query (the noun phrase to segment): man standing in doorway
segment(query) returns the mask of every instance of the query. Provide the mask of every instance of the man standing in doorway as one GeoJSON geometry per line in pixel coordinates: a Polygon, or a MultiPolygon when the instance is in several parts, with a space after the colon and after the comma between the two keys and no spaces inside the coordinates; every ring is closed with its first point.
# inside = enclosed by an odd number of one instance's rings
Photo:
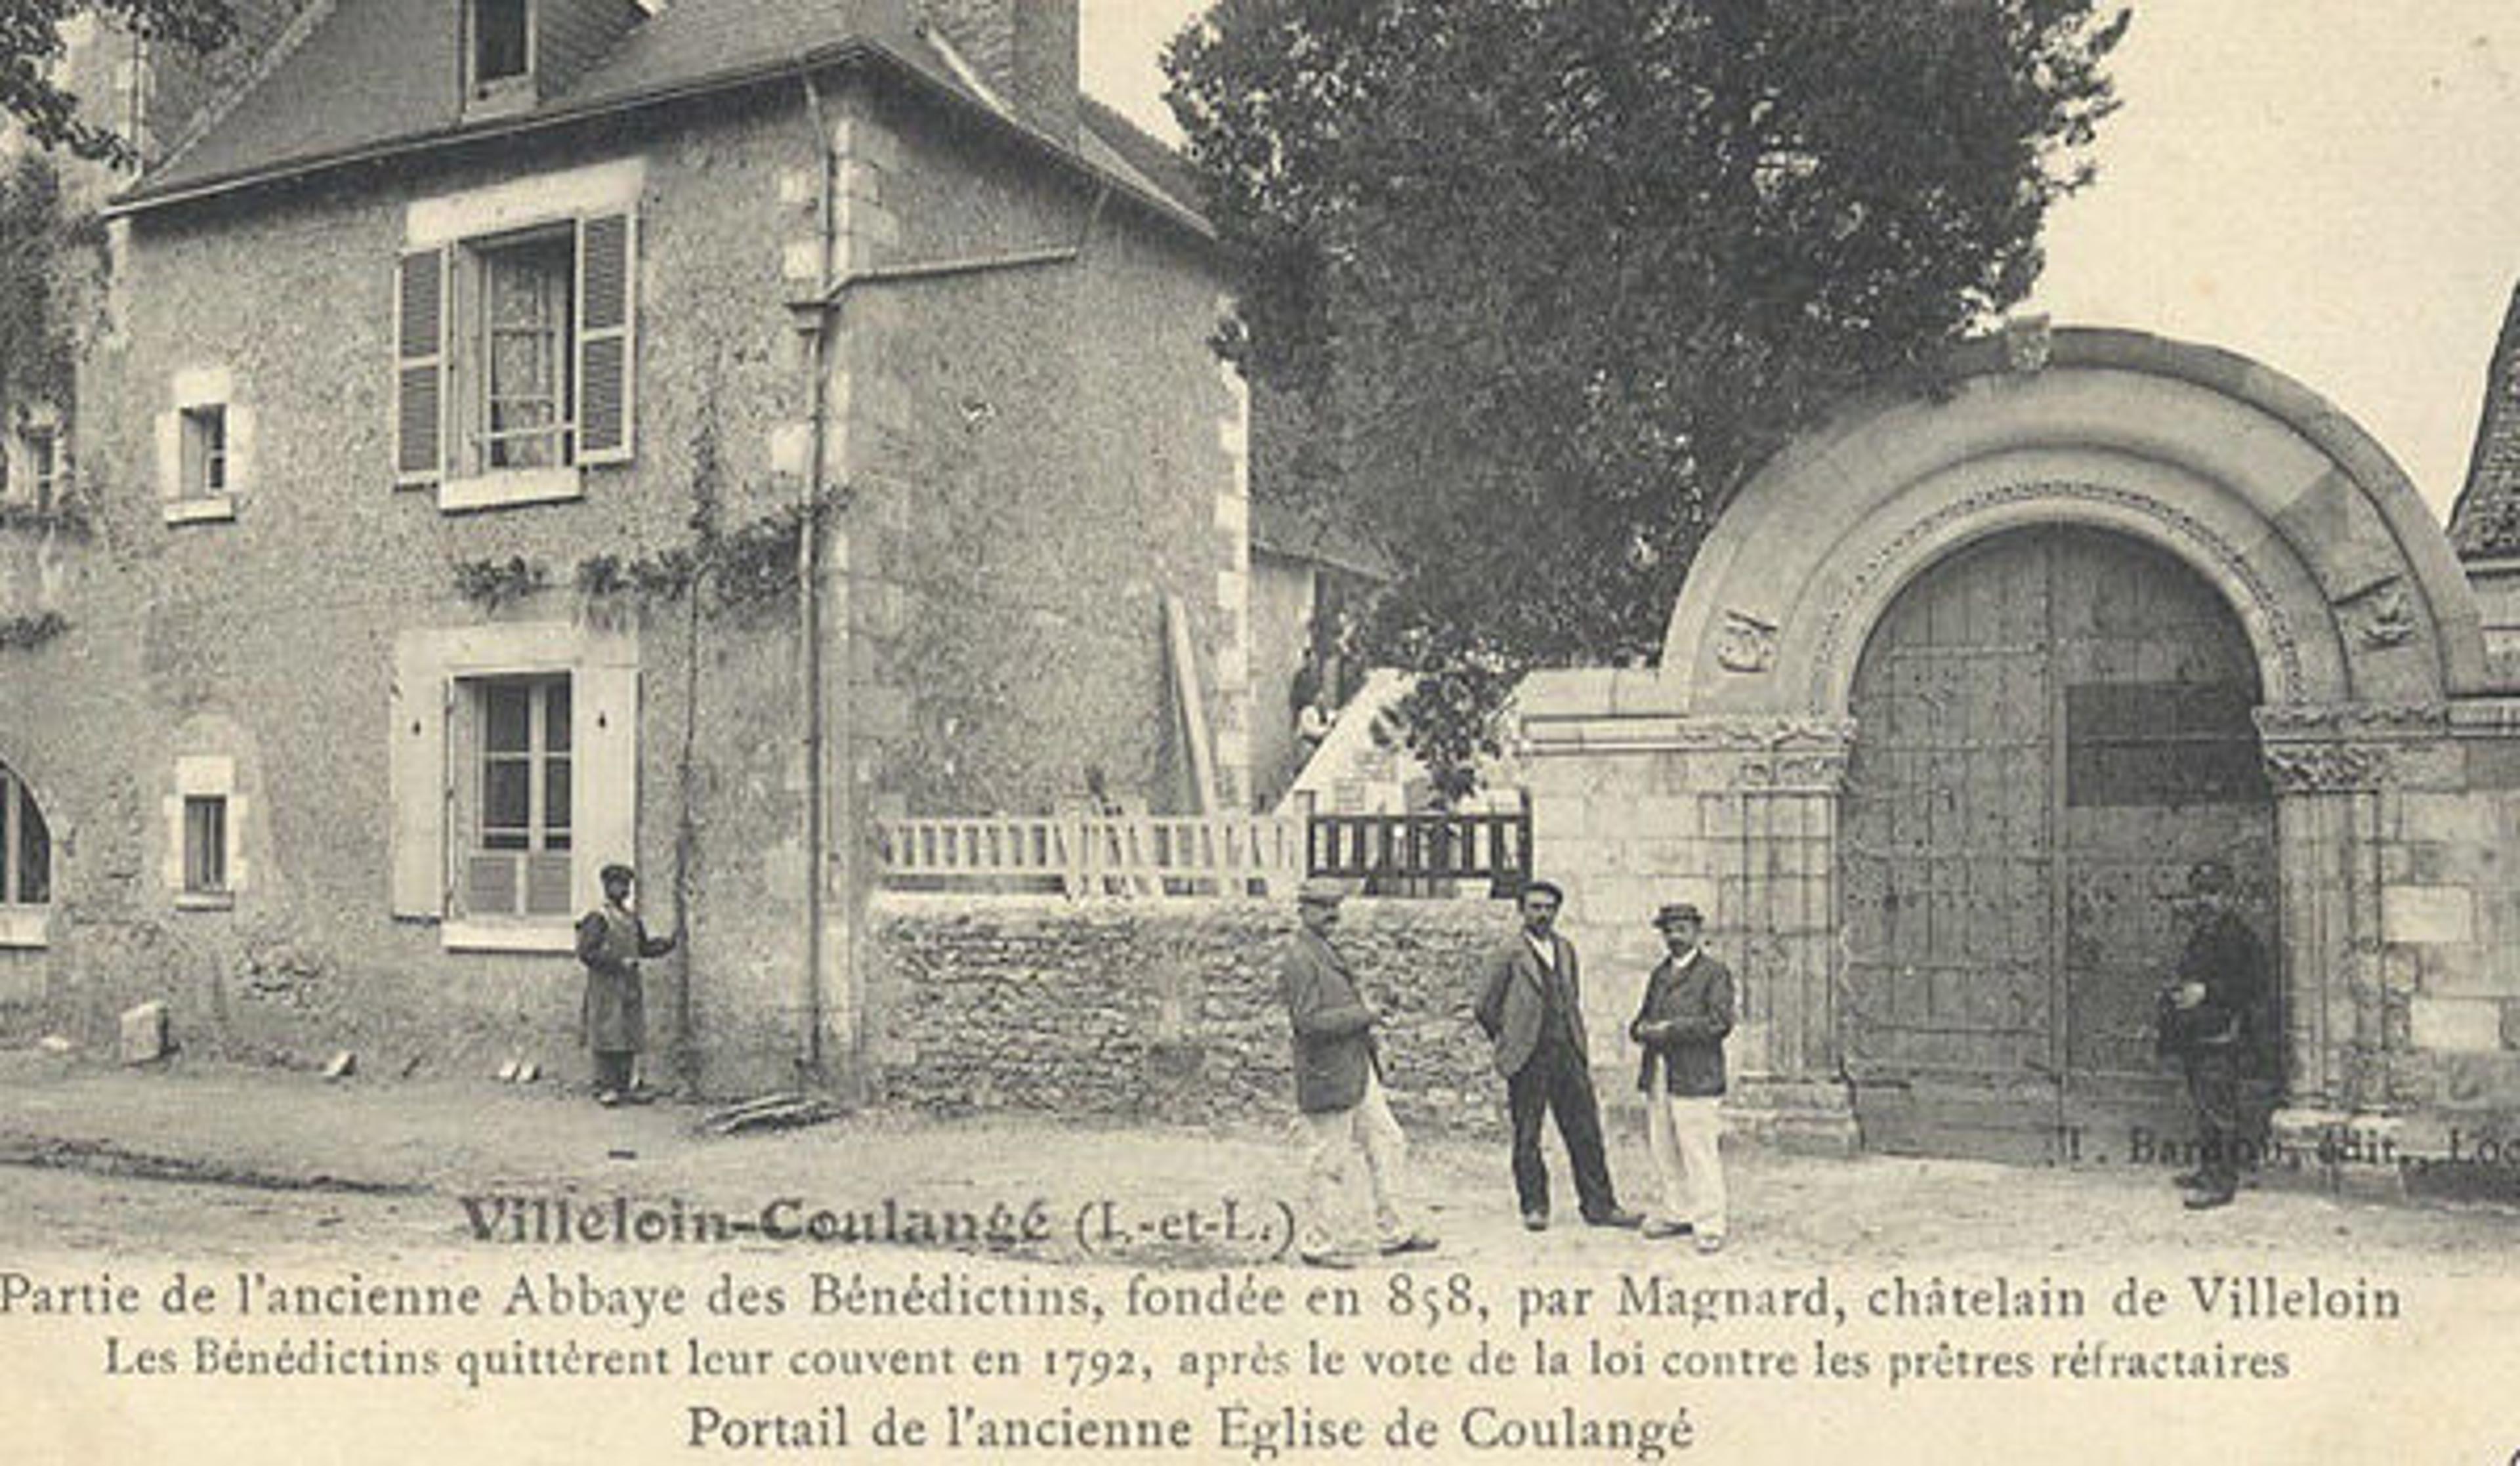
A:
{"type": "Polygon", "coordinates": [[[2188,872],[2186,909],[2192,928],[2161,1005],[2162,1047],[2182,1060],[2197,1123],[2198,1169],[2177,1178],[2191,1189],[2183,1204],[2192,1211],[2227,1206],[2235,1196],[2242,1133],[2240,1070],[2265,982],[2265,955],[2258,937],[2235,910],[2232,873],[2224,861],[2208,860],[2196,864],[2188,872]]]}
{"type": "Polygon", "coordinates": [[[1294,1079],[1305,1131],[1307,1196],[1298,1248],[1301,1261],[1315,1266],[1345,1267],[1349,1259],[1332,1242],[1328,1220],[1350,1155],[1360,1150],[1365,1157],[1379,1253],[1389,1256],[1434,1250],[1437,1239],[1405,1223],[1396,1203],[1405,1160],[1405,1140],[1384,1093],[1372,1030],[1377,1017],[1365,1001],[1344,960],[1329,942],[1346,890],[1335,878],[1316,877],[1305,880],[1298,893],[1299,929],[1286,945],[1280,961],[1280,986],[1292,1025],[1294,1079]]]}
{"type": "Polygon", "coordinates": [[[1520,929],[1497,947],[1484,964],[1473,1015],[1493,1044],[1496,1068],[1506,1078],[1512,1133],[1512,1172],[1525,1227],[1536,1232],[1547,1227],[1551,1209],[1550,1182],[1540,1148],[1543,1116],[1552,1111],[1573,1171],[1581,1214],[1588,1225],[1637,1227],[1643,1219],[1618,1205],[1608,1170],[1581,1011],[1579,964],[1575,947],[1552,929],[1564,896],[1553,882],[1532,881],[1519,900],[1520,929]]]}
{"type": "Polygon", "coordinates": [[[1726,1087],[1724,1042],[1734,1022],[1734,983],[1729,967],[1701,950],[1702,914],[1692,903],[1663,905],[1654,920],[1666,943],[1667,956],[1652,970],[1630,1034],[1644,1049],[1638,1083],[1647,1105],[1649,1148],[1661,1190],[1661,1214],[1644,1224],[1646,1237],[1693,1235],[1700,1254],[1721,1251],[1727,1231],[1727,1194],[1720,1154],[1721,1105],[1726,1087]]]}
{"type": "Polygon", "coordinates": [[[639,959],[661,955],[674,949],[674,938],[651,938],[630,904],[635,872],[626,865],[612,864],[602,869],[605,906],[581,918],[576,931],[575,953],[587,971],[581,1018],[584,1040],[593,1052],[596,1100],[607,1107],[643,1097],[632,1082],[636,1054],[645,1046],[644,999],[639,959]]]}

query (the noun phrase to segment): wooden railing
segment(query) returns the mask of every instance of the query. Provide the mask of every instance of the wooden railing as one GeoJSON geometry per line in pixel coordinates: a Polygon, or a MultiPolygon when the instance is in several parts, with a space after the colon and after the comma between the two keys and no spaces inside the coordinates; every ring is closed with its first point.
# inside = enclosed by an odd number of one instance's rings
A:
{"type": "Polygon", "coordinates": [[[1450,896],[1457,881],[1485,881],[1489,895],[1511,899],[1531,877],[1531,820],[1526,812],[1465,815],[1146,816],[912,817],[876,822],[885,884],[894,888],[1062,893],[1069,896],[1288,895],[1308,873],[1359,879],[1367,895],[1450,896]]]}
{"type": "Polygon", "coordinates": [[[1265,895],[1289,893],[1304,874],[1301,822],[1274,816],[1078,816],[911,818],[878,821],[878,833],[886,883],[891,886],[1058,891],[1070,895],[1265,895]]]}
{"type": "Polygon", "coordinates": [[[1305,865],[1310,873],[1362,879],[1370,895],[1440,895],[1453,880],[1486,880],[1491,897],[1516,898],[1532,876],[1531,816],[1525,811],[1491,814],[1314,815],[1309,822],[1305,865]]]}

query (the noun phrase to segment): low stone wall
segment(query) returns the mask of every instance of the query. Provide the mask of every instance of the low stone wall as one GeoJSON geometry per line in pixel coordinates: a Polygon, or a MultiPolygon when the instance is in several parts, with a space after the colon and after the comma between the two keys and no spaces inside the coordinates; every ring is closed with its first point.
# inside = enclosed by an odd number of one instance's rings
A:
{"type": "MultiPolygon", "coordinates": [[[[1052,898],[884,894],[873,909],[873,941],[881,1005],[876,1083],[886,1101],[934,1110],[1025,1109],[1180,1121],[1281,1120],[1293,1114],[1289,1024],[1276,986],[1276,954],[1296,929],[1292,904],[1248,901],[1072,902],[1052,898]]],[[[1335,940],[1385,1021],[1378,1033],[1393,1107],[1411,1127],[1499,1133],[1503,1091],[1469,1010],[1480,958],[1512,921],[1504,906],[1480,902],[1350,900],[1335,940]]]]}

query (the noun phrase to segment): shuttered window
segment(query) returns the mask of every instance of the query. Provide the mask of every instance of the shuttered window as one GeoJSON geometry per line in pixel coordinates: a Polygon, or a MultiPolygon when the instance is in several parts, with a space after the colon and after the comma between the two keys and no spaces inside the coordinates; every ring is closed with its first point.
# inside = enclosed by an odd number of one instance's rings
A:
{"type": "Polygon", "coordinates": [[[404,485],[495,479],[497,474],[629,462],[634,446],[636,220],[629,213],[600,213],[567,222],[412,251],[401,262],[398,291],[396,438],[397,482],[404,485]]]}
{"type": "Polygon", "coordinates": [[[590,464],[628,462],[632,452],[633,334],[636,231],[634,218],[626,213],[590,217],[579,224],[578,354],[575,377],[578,385],[579,462],[590,464]]]}
{"type": "Polygon", "coordinates": [[[397,290],[396,475],[400,484],[431,483],[444,474],[444,421],[447,343],[446,338],[447,250],[433,248],[407,252],[400,260],[397,290]]]}

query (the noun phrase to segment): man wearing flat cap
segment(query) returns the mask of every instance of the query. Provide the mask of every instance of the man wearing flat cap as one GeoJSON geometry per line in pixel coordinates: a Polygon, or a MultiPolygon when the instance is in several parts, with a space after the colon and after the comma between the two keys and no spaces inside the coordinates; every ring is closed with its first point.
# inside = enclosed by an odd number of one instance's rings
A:
{"type": "Polygon", "coordinates": [[[2265,953],[2258,937],[2236,911],[2232,872],[2223,861],[2206,859],[2189,869],[2184,912],[2193,924],[2174,974],[2161,996],[2158,1017],[2160,1050],[2182,1062],[2196,1117],[2198,1167],[2176,1179],[2192,1188],[2183,1203],[2192,1211],[2227,1206],[2235,1195],[2240,1148],[2244,1143],[2239,1072],[2253,1035],[2254,1017],[2265,987],[2265,953]]]}
{"type": "Polygon", "coordinates": [[[1437,1240],[1405,1222],[1397,1203],[1405,1161],[1405,1138],[1387,1103],[1372,1030],[1378,1017],[1366,1002],[1344,959],[1329,942],[1346,891],[1343,882],[1324,876],[1305,880],[1298,896],[1299,928],[1282,952],[1278,978],[1291,1023],[1296,1098],[1304,1126],[1307,1195],[1297,1245],[1301,1261],[1314,1266],[1346,1267],[1349,1256],[1330,1237],[1329,1215],[1352,1154],[1361,1152],[1366,1163],[1378,1251],[1386,1256],[1433,1250],[1437,1240]]]}
{"type": "Polygon", "coordinates": [[[642,1097],[633,1083],[633,1064],[644,1044],[644,998],[639,960],[670,953],[675,944],[673,938],[651,938],[629,902],[636,876],[629,866],[612,863],[601,870],[605,904],[579,920],[574,949],[587,973],[581,1015],[582,1038],[593,1053],[595,1094],[599,1103],[608,1107],[642,1097]]]}
{"type": "Polygon", "coordinates": [[[1701,949],[1702,914],[1693,904],[1676,903],[1661,906],[1654,919],[1668,954],[1650,974],[1629,1035],[1643,1048],[1639,1084],[1646,1098],[1649,1149],[1660,1185],[1660,1208],[1643,1229],[1647,1237],[1693,1235],[1699,1253],[1720,1251],[1727,1231],[1727,1198],[1720,1150],[1722,1097],[1726,1088],[1724,1043],[1734,1023],[1734,986],[1732,971],[1701,949]]]}

